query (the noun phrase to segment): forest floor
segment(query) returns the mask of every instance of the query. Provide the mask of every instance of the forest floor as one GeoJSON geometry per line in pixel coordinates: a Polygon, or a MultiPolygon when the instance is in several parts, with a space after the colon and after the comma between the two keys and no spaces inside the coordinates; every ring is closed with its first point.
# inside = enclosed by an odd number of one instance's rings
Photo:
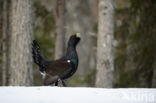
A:
{"type": "Polygon", "coordinates": [[[0,103],[156,103],[156,89],[151,89],[139,88],[141,89],[135,88],[128,88],[123,89],[121,88],[117,89],[113,89],[95,88],[75,87],[46,87],[42,86],[40,87],[0,87],[0,103]]]}

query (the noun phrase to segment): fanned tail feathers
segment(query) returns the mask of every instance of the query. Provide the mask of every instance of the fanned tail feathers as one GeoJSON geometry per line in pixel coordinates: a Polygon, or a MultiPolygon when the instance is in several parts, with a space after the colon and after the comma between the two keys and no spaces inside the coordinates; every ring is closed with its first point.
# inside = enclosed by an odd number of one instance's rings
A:
{"type": "Polygon", "coordinates": [[[39,66],[41,72],[43,72],[45,68],[47,65],[47,63],[45,62],[47,62],[41,52],[39,46],[36,41],[37,40],[33,40],[32,47],[32,53],[34,62],[39,66]]]}

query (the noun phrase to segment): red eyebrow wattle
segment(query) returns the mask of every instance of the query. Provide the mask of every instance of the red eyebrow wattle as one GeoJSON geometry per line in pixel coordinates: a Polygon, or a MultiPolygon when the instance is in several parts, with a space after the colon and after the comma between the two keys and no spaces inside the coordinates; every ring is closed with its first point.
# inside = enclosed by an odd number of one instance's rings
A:
{"type": "Polygon", "coordinates": [[[75,37],[73,34],[72,38],[76,38],[75,37]]]}

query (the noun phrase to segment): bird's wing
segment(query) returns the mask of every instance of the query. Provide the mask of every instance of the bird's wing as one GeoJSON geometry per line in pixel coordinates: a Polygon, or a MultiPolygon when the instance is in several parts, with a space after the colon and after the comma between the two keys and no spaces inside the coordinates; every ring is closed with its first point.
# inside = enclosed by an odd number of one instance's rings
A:
{"type": "Polygon", "coordinates": [[[71,72],[72,68],[73,65],[71,61],[66,59],[61,59],[59,60],[53,61],[52,64],[50,64],[46,71],[47,74],[48,72],[48,75],[55,76],[59,76],[59,78],[63,78],[71,72]]]}

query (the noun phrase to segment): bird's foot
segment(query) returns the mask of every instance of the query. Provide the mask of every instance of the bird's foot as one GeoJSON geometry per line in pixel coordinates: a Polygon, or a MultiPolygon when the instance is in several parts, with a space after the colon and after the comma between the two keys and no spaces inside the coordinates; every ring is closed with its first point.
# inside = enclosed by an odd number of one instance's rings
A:
{"type": "Polygon", "coordinates": [[[61,80],[62,79],[58,79],[55,83],[55,86],[59,86],[58,85],[61,80]]]}
{"type": "Polygon", "coordinates": [[[64,87],[68,87],[67,86],[64,80],[62,80],[62,83],[64,87]]]}
{"type": "Polygon", "coordinates": [[[56,81],[55,84],[55,86],[58,86],[58,81],[56,81]]]}

